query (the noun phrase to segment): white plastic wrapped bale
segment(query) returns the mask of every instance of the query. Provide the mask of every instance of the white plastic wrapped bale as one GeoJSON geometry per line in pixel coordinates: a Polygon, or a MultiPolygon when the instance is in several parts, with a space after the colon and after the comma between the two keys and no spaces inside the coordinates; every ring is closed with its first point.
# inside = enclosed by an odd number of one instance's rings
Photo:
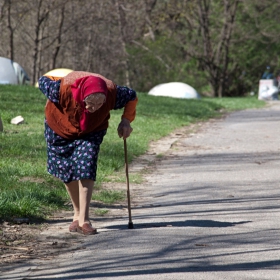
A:
{"type": "Polygon", "coordinates": [[[21,85],[25,85],[30,83],[30,79],[24,69],[17,63],[7,58],[1,57],[0,58],[0,84],[10,84],[21,85]]]}
{"type": "Polygon", "coordinates": [[[178,98],[195,99],[200,98],[199,94],[194,88],[187,84],[179,82],[172,82],[168,83],[160,84],[152,88],[148,93],[149,95],[160,96],[165,96],[169,97],[178,98]]]}
{"type": "MultiPolygon", "coordinates": [[[[44,74],[44,76],[49,76],[60,77],[64,77],[70,73],[74,71],[74,70],[66,68],[56,68],[58,69],[54,69],[49,71],[44,74]]],[[[36,82],[35,87],[39,87],[38,82],[36,82]]]]}

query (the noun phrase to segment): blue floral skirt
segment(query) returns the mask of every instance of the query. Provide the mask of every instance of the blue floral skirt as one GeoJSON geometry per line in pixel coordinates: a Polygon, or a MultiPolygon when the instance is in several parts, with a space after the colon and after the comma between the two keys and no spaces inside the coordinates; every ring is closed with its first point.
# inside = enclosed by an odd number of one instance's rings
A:
{"type": "Polygon", "coordinates": [[[73,140],[66,139],[56,134],[45,122],[45,137],[47,144],[47,169],[49,173],[67,183],[77,180],[86,179],[96,180],[96,175],[98,155],[100,148],[100,146],[107,131],[108,130],[104,130],[88,134],[79,139],[73,140]]]}

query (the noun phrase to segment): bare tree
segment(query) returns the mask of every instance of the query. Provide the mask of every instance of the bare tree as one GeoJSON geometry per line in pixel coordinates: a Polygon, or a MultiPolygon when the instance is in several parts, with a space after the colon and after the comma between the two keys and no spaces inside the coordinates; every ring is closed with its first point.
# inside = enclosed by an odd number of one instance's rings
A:
{"type": "Polygon", "coordinates": [[[55,39],[56,43],[54,46],[53,56],[52,61],[52,68],[56,68],[56,63],[57,59],[61,46],[62,42],[62,38],[63,26],[65,15],[65,6],[66,2],[63,2],[60,8],[60,12],[58,20],[58,24],[57,35],[55,39]]]}
{"type": "MultiPolygon", "coordinates": [[[[241,46],[247,45],[249,49],[258,48],[257,54],[250,53],[250,64],[254,64],[257,55],[259,69],[268,60],[277,66],[280,61],[278,57],[279,21],[277,12],[280,5],[278,1],[268,0],[259,1],[255,0],[167,0],[163,1],[151,0],[138,1],[132,0],[20,0],[0,0],[0,55],[9,57],[21,64],[30,75],[33,85],[40,75],[54,68],[67,68],[98,72],[120,83],[135,87],[145,91],[156,84],[171,81],[181,81],[198,86],[211,84],[215,97],[229,95],[230,86],[237,81],[246,66],[247,57],[241,46]],[[247,22],[244,30],[242,20],[247,22]],[[269,54],[273,47],[273,57],[269,54]]],[[[258,76],[258,70],[250,73],[258,76]]]]}
{"type": "Polygon", "coordinates": [[[44,22],[48,20],[48,18],[50,11],[48,7],[43,7],[43,0],[39,0],[36,9],[36,18],[35,31],[35,35],[33,39],[34,43],[33,56],[33,67],[32,84],[34,84],[37,79],[38,67],[39,64],[40,66],[40,61],[41,57],[40,54],[42,51],[42,46],[43,34],[44,22]]]}
{"type": "MultiPolygon", "coordinates": [[[[153,41],[155,41],[155,36],[151,19],[151,14],[157,2],[157,0],[145,0],[145,11],[144,18],[145,16],[144,26],[143,24],[144,29],[141,35],[142,35],[140,39],[145,39],[149,38],[153,41]],[[146,34],[145,30],[146,32],[145,27],[147,27],[148,31],[146,34]]],[[[167,71],[171,68],[170,67],[164,60],[161,56],[154,52],[143,43],[142,43],[138,40],[132,40],[132,43],[138,46],[144,50],[148,52],[157,59],[165,66],[167,71]]]]}
{"type": "Polygon", "coordinates": [[[119,27],[120,38],[122,49],[122,51],[124,55],[124,59],[123,63],[125,72],[125,83],[129,88],[130,86],[129,67],[129,56],[126,49],[126,39],[125,28],[126,24],[124,11],[123,2],[122,0],[115,0],[115,4],[117,12],[118,25],[119,27]]]}
{"type": "Polygon", "coordinates": [[[11,17],[11,2],[10,0],[6,0],[5,2],[7,7],[7,27],[9,31],[10,34],[9,39],[10,37],[9,44],[9,57],[12,61],[14,58],[14,29],[12,28],[11,17]]]}
{"type": "Polygon", "coordinates": [[[231,70],[229,67],[231,43],[233,33],[235,25],[237,10],[240,0],[225,0],[221,1],[211,0],[198,0],[191,2],[184,0],[180,4],[184,4],[189,6],[189,12],[187,13],[179,12],[177,15],[173,14],[172,16],[177,18],[176,23],[178,28],[175,27],[175,33],[176,39],[181,46],[184,46],[184,51],[189,58],[193,58],[199,62],[199,68],[205,71],[207,74],[208,79],[213,89],[214,95],[221,97],[225,94],[227,87],[228,76],[231,70]],[[180,27],[179,23],[183,23],[184,29],[180,27]]]}
{"type": "Polygon", "coordinates": [[[153,40],[155,40],[155,36],[152,25],[151,18],[151,14],[153,10],[154,9],[157,2],[157,0],[145,0],[145,12],[146,14],[145,19],[146,25],[148,28],[148,33],[147,33],[143,36],[148,36],[153,40]]]}
{"type": "Polygon", "coordinates": [[[7,57],[11,59],[12,60],[14,60],[15,46],[15,34],[18,28],[21,24],[23,19],[25,16],[27,12],[26,10],[22,9],[22,6],[18,5],[16,5],[15,1],[9,0],[4,0],[3,4],[1,7],[1,21],[3,22],[4,19],[6,19],[6,25],[8,32],[8,36],[7,36],[9,44],[8,42],[7,47],[8,45],[7,53],[7,57]],[[15,8],[17,9],[12,9],[15,8]]]}
{"type": "Polygon", "coordinates": [[[223,12],[221,26],[220,31],[221,29],[220,35],[218,41],[214,40],[211,34],[210,27],[211,27],[210,20],[211,7],[212,1],[200,0],[198,2],[198,7],[199,23],[201,31],[202,37],[202,41],[204,49],[202,56],[198,54],[195,55],[200,61],[202,65],[208,72],[210,76],[209,80],[214,90],[215,96],[223,97],[225,91],[226,81],[228,73],[229,55],[230,43],[232,34],[234,27],[235,20],[237,8],[240,1],[236,0],[232,1],[228,0],[223,0],[223,12]]]}

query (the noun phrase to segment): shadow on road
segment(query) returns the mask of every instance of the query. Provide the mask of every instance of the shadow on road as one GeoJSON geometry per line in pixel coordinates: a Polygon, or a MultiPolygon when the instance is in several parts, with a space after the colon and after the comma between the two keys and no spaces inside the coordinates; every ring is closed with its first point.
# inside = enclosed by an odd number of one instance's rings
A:
{"type": "MultiPolygon", "coordinates": [[[[252,221],[234,222],[223,222],[211,220],[188,220],[184,221],[180,221],[164,223],[159,222],[147,223],[140,223],[134,224],[134,228],[137,229],[145,228],[166,227],[211,227],[211,228],[215,227],[219,228],[230,227],[241,224],[249,223],[252,221]]],[[[124,225],[116,225],[112,226],[108,226],[105,228],[114,230],[118,229],[120,230],[124,229],[127,229],[128,227],[124,225]]]]}

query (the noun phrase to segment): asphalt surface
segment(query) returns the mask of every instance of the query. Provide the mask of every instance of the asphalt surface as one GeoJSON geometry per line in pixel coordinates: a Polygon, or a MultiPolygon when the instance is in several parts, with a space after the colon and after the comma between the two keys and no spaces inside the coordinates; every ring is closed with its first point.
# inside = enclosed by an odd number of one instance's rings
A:
{"type": "MultiPolygon", "coordinates": [[[[249,110],[231,113],[225,118],[208,122],[202,125],[198,132],[178,135],[173,138],[177,141],[166,151],[159,153],[155,162],[150,162],[144,176],[146,182],[131,187],[133,229],[128,229],[128,220],[127,215],[113,219],[108,224],[99,224],[99,234],[87,237],[84,243],[78,246],[76,250],[62,253],[59,257],[48,260],[35,260],[24,265],[15,265],[12,270],[1,275],[0,279],[120,279],[124,280],[161,279],[205,279],[209,280],[242,279],[280,279],[280,184],[280,102],[271,102],[265,109],[249,110]]],[[[131,173],[138,167],[132,166],[131,173]]]]}

